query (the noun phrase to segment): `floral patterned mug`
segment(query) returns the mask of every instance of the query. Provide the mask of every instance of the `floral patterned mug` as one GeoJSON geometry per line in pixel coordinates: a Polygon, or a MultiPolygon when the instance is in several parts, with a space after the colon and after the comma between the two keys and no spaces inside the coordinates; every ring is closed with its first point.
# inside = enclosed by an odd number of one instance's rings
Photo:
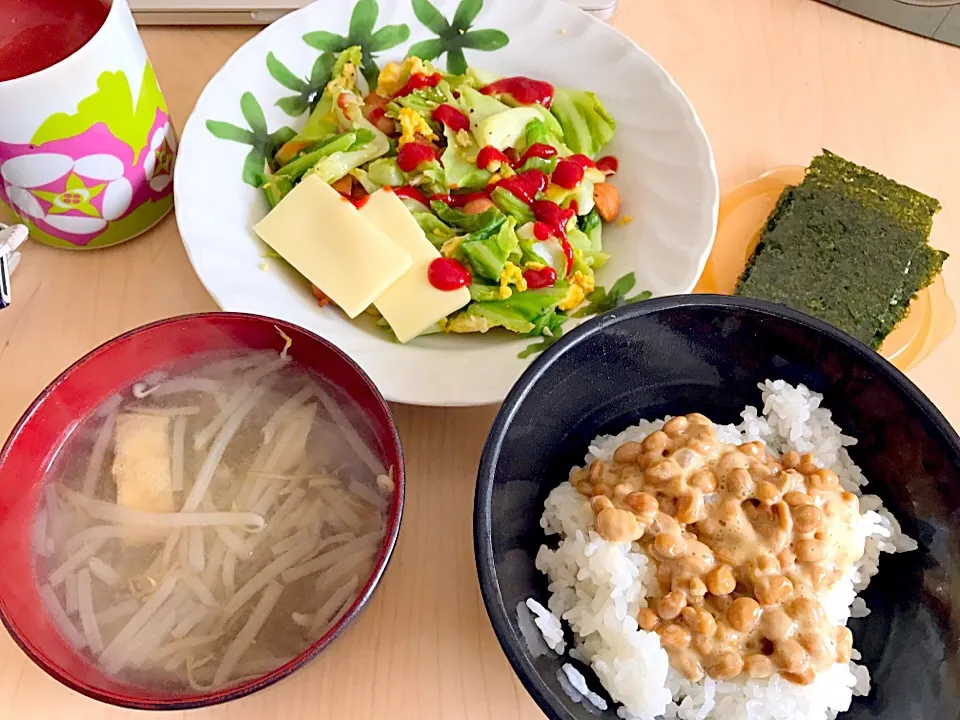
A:
{"type": "Polygon", "coordinates": [[[29,227],[31,237],[46,244],[69,249],[95,249],[112,245],[137,237],[161,220],[173,207],[172,181],[176,142],[165,102],[126,0],[112,0],[105,22],[89,42],[72,55],[53,66],[27,76],[0,82],[0,201],[29,227]]]}

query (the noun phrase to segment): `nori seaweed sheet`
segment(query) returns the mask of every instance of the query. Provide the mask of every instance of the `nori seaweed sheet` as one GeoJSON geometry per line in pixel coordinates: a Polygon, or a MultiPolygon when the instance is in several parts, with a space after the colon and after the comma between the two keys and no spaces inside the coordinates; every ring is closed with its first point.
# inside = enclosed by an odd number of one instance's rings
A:
{"type": "Polygon", "coordinates": [[[785,188],[761,235],[760,242],[739,281],[735,294],[774,301],[823,319],[875,349],[906,314],[911,299],[938,274],[947,255],[927,245],[933,214],[940,208],[939,202],[826,151],[814,160],[802,184],[785,188]]]}

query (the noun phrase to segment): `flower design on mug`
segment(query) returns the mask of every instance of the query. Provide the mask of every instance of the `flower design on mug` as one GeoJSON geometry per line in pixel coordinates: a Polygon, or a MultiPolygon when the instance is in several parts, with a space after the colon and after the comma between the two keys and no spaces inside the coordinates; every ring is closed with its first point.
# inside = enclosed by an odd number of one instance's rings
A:
{"type": "Polygon", "coordinates": [[[169,186],[172,181],[172,175],[176,151],[176,143],[171,124],[167,122],[161,127],[156,129],[151,138],[148,153],[144,163],[144,170],[146,178],[151,188],[156,192],[161,192],[169,186]]]}
{"type": "Polygon", "coordinates": [[[75,210],[91,217],[100,217],[100,212],[89,202],[102,193],[106,186],[105,184],[88,187],[82,179],[75,174],[70,174],[66,181],[66,189],[60,193],[37,190],[32,191],[35,196],[50,203],[49,214],[60,214],[75,210]]]}
{"type": "Polygon", "coordinates": [[[122,217],[129,209],[133,196],[133,188],[129,180],[124,177],[125,165],[118,157],[106,153],[86,155],[76,159],[61,153],[43,152],[12,158],[4,163],[0,169],[6,195],[16,210],[25,217],[44,222],[51,227],[66,233],[80,235],[101,232],[110,221],[122,217]]]}

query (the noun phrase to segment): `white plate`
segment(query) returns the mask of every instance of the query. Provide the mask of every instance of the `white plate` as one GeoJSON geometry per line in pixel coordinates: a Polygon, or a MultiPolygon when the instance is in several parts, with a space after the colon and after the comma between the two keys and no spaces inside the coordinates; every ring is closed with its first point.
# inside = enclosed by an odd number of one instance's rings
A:
{"type": "MultiPolygon", "coordinates": [[[[300,324],[337,344],[364,368],[389,401],[421,405],[466,406],[499,403],[531,360],[517,357],[532,341],[496,331],[476,336],[428,336],[404,345],[390,342],[368,322],[352,323],[335,309],[318,309],[306,282],[272,262],[263,270],[265,247],[250,229],[269,210],[260,190],[242,182],[242,171],[250,146],[217,138],[207,128],[207,120],[224,121],[243,128],[251,127],[241,110],[241,96],[251,92],[261,106],[270,133],[284,126],[300,128],[308,116],[291,117],[275,103],[294,94],[272,77],[265,62],[270,52],[297,76],[308,77],[320,53],[302,39],[307,32],[348,35],[355,3],[320,1],[280,19],[239,49],[205,88],[183,133],[175,177],[176,217],[189,258],[206,288],[223,310],[254,312],[300,324]]],[[[650,290],[656,296],[691,292],[701,272],[715,236],[719,196],[717,176],[710,144],[693,108],[674,81],[653,59],[620,33],[568,4],[554,0],[464,0],[460,7],[483,6],[472,24],[473,31],[495,29],[506,32],[510,43],[496,51],[465,50],[469,64],[503,75],[523,75],[596,92],[618,123],[617,136],[605,151],[620,158],[620,172],[612,179],[623,196],[623,213],[636,218],[631,224],[606,226],[603,246],[613,257],[597,274],[598,285],[607,286],[630,271],[636,273],[636,290],[650,290]]],[[[379,64],[403,58],[411,44],[436,37],[416,16],[411,0],[380,0],[375,32],[394,24],[409,27],[409,38],[376,54],[379,64]]],[[[447,20],[455,19],[459,0],[432,0],[435,7],[447,20]]],[[[378,38],[405,37],[403,29],[384,32],[378,38]]],[[[376,0],[360,0],[362,15],[376,0]]],[[[445,69],[448,57],[434,61],[445,69]]]]}

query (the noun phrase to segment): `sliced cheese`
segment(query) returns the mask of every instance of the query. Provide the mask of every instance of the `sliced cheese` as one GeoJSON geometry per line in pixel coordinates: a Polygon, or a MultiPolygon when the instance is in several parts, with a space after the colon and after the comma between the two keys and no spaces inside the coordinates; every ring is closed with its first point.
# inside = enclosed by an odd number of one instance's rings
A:
{"type": "Polygon", "coordinates": [[[412,265],[405,273],[376,299],[375,306],[391,327],[400,341],[405,343],[419,335],[436,323],[469,303],[471,295],[466,287],[451,291],[442,291],[433,287],[428,280],[428,267],[433,260],[441,257],[440,252],[431,244],[414,218],[394,192],[380,189],[371,196],[360,212],[361,216],[381,230],[389,233],[391,238],[412,257],[412,265]]]}
{"type": "Polygon", "coordinates": [[[175,511],[171,459],[171,417],[130,412],[119,415],[116,422],[114,457],[112,472],[116,484],[118,504],[137,510],[149,512],[171,512],[175,511]]]}
{"type": "Polygon", "coordinates": [[[364,220],[354,206],[317,175],[307,176],[254,228],[258,236],[341,308],[351,318],[357,317],[412,266],[411,256],[388,236],[364,220]]]}

